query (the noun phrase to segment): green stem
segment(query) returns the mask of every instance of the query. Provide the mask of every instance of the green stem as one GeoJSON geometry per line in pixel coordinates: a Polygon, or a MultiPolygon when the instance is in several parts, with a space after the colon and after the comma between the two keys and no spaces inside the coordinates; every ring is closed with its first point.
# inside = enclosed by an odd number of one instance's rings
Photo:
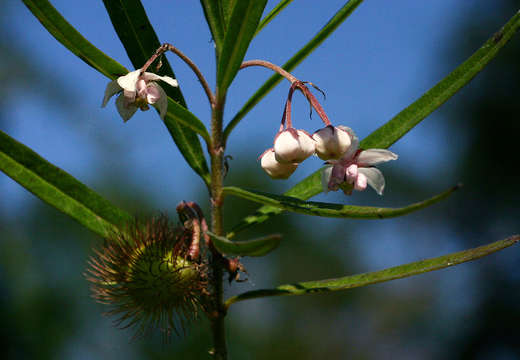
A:
{"type": "MultiPolygon", "coordinates": [[[[211,135],[211,144],[209,149],[211,160],[211,210],[212,232],[218,235],[223,235],[223,202],[224,152],[222,124],[223,124],[223,110],[225,102],[225,95],[220,95],[217,88],[217,93],[212,108],[211,135]]],[[[223,360],[227,359],[227,349],[226,344],[224,319],[226,314],[226,309],[223,303],[223,257],[218,252],[214,251],[212,255],[211,267],[212,271],[212,290],[213,288],[212,310],[210,314],[211,328],[213,336],[214,350],[214,359],[223,360]]]]}

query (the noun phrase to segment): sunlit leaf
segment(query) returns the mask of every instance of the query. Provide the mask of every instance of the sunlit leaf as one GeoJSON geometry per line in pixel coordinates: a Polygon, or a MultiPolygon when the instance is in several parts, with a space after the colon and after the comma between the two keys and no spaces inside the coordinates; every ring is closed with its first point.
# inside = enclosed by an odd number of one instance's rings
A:
{"type": "Polygon", "coordinates": [[[217,71],[217,84],[219,91],[219,96],[223,96],[236,75],[255,32],[267,1],[268,0],[240,0],[235,3],[225,36],[222,51],[220,55],[217,71]]]}
{"type": "MultiPolygon", "coordinates": [[[[282,66],[285,70],[290,71],[299,64],[311,53],[327,38],[334,32],[337,28],[357,7],[363,0],[350,0],[340,9],[318,33],[301,49],[282,66]]],[[[226,127],[224,131],[224,140],[226,141],[234,127],[243,119],[248,112],[282,80],[281,75],[275,74],[268,79],[255,93],[237,113],[226,127]]]]}
{"type": "Polygon", "coordinates": [[[270,22],[286,7],[294,0],[281,0],[260,22],[258,26],[254,35],[256,36],[266,25],[270,22]]]}
{"type": "Polygon", "coordinates": [[[250,291],[244,293],[230,298],[225,302],[226,308],[232,304],[240,301],[265,297],[325,293],[335,291],[345,290],[407,277],[441,269],[478,259],[508,247],[520,241],[520,236],[516,235],[515,236],[483,246],[451,254],[394,267],[379,271],[361,274],[334,279],[315,281],[303,282],[278,286],[273,289],[265,289],[250,291]]]}
{"type": "MultiPolygon", "coordinates": [[[[499,51],[516,32],[520,25],[520,14],[518,12],[478,50],[473,55],[420,98],[398,114],[387,123],[372,133],[361,142],[360,146],[365,149],[372,148],[386,148],[397,141],[428,115],[441,105],[474,77],[496,56],[499,51]]],[[[321,184],[320,169],[307,177],[284,194],[300,199],[305,200],[321,192],[321,184]]],[[[234,227],[231,233],[226,236],[231,237],[240,231],[265,221],[274,215],[282,212],[273,206],[262,206],[254,214],[247,217],[234,227]]]]}
{"type": "Polygon", "coordinates": [[[272,194],[254,190],[247,190],[237,187],[223,187],[224,194],[237,196],[248,200],[293,212],[309,215],[325,217],[351,218],[368,219],[379,219],[402,216],[415,211],[422,209],[440,201],[450,195],[453,191],[457,190],[460,186],[455,186],[431,198],[400,208],[387,208],[364,206],[347,205],[330,203],[306,201],[293,197],[272,194]]]}
{"type": "Polygon", "coordinates": [[[236,256],[263,256],[275,249],[279,244],[281,240],[281,235],[275,234],[267,236],[246,241],[231,241],[224,237],[220,236],[208,231],[207,233],[212,238],[212,242],[219,252],[224,254],[236,256]]]}
{"type": "Polygon", "coordinates": [[[226,26],[223,14],[221,2],[213,0],[200,0],[204,13],[207,22],[211,32],[216,49],[217,59],[219,58],[220,53],[222,49],[225,33],[226,26]]]}
{"type": "Polygon", "coordinates": [[[13,139],[0,130],[0,170],[45,202],[76,220],[84,226],[103,237],[105,237],[125,225],[133,219],[129,214],[115,206],[64,171],[48,162],[26,146],[13,139]]]}

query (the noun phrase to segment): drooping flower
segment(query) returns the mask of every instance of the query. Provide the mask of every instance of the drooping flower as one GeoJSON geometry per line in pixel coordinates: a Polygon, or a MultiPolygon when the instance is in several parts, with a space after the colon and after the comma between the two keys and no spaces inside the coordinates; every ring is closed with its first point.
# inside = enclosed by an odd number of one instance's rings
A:
{"type": "Polygon", "coordinates": [[[295,163],[300,163],[310,156],[315,152],[315,142],[309,134],[302,130],[297,130],[289,126],[286,130],[279,132],[275,138],[273,147],[276,160],[280,163],[290,164],[295,163]]]}
{"type": "Polygon", "coordinates": [[[161,76],[148,72],[143,72],[139,69],[118,78],[107,85],[101,107],[105,107],[111,97],[116,94],[120,93],[116,100],[116,106],[119,113],[125,122],[129,120],[134,114],[138,108],[144,111],[148,110],[150,105],[154,106],[159,112],[161,118],[164,119],[167,111],[168,102],[167,96],[162,87],[155,82],[161,80],[174,87],[178,86],[177,80],[167,76],[161,76]]]}
{"type": "Polygon", "coordinates": [[[352,131],[351,136],[352,144],[340,159],[327,161],[328,165],[323,171],[322,176],[322,183],[324,192],[342,190],[349,196],[353,190],[362,191],[366,189],[367,185],[371,186],[379,195],[382,195],[385,187],[385,180],[381,171],[373,166],[378,164],[397,159],[398,155],[386,149],[369,149],[365,150],[359,149],[359,141],[352,131]]]}
{"type": "Polygon", "coordinates": [[[323,160],[338,159],[347,151],[351,144],[351,136],[352,130],[345,126],[339,126],[335,127],[331,125],[325,127],[316,131],[312,136],[316,143],[316,155],[323,160]]]}
{"type": "Polygon", "coordinates": [[[281,163],[276,160],[275,156],[275,152],[273,148],[270,148],[263,153],[260,157],[262,167],[271,178],[276,179],[287,179],[296,169],[298,165],[297,163],[281,163]]]}

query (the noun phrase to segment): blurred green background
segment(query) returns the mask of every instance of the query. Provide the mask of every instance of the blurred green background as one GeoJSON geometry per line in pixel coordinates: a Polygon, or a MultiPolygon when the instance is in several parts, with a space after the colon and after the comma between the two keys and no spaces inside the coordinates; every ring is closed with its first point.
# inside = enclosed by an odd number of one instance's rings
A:
{"type": "MultiPolygon", "coordinates": [[[[382,206],[399,206],[428,197],[460,181],[466,185],[445,202],[403,218],[379,221],[354,221],[285,214],[244,234],[241,238],[282,231],[284,239],[278,250],[264,258],[244,259],[250,281],[227,288],[227,295],[284,283],[366,272],[476,246],[518,233],[520,206],[518,145],[520,101],[520,43],[517,35],[483,73],[391,149],[400,155],[400,161],[382,167],[388,184],[383,199],[368,191],[346,199],[342,194],[319,195],[318,200],[382,206]]],[[[514,247],[484,259],[434,273],[334,294],[254,300],[233,305],[227,318],[230,359],[519,359],[520,355],[517,326],[520,321],[520,251],[514,247]]],[[[72,55],[47,34],[21,2],[4,1],[0,3],[0,81],[0,127],[123,208],[141,216],[163,210],[175,217],[175,205],[182,200],[196,200],[207,209],[206,195],[201,181],[189,171],[154,113],[139,113],[124,126],[112,105],[99,109],[106,80],[72,55]]],[[[159,335],[131,341],[132,330],[116,330],[102,313],[106,309],[92,300],[83,274],[89,255],[102,240],[31,195],[2,173],[0,179],[0,353],[4,359],[139,359],[206,358],[211,345],[208,324],[203,318],[191,326],[183,338],[172,338],[170,344],[163,344],[159,335]]],[[[389,4],[369,1],[361,5],[345,24],[295,71],[296,76],[315,82],[328,93],[323,105],[334,123],[351,126],[362,137],[396,114],[471,54],[520,8],[520,1],[456,1],[417,2],[409,0],[389,4]]],[[[321,165],[317,158],[303,165],[288,182],[273,181],[264,175],[255,159],[269,145],[277,129],[288,86],[280,84],[238,127],[227,152],[234,157],[226,183],[280,193],[321,165]]],[[[322,3],[295,0],[254,42],[246,59],[262,58],[281,64],[300,48],[342,4],[341,0],[322,3]]],[[[174,43],[197,62],[214,82],[211,39],[197,2],[172,1],[166,4],[158,1],[142,1],[162,40],[174,43]]],[[[129,63],[100,2],[84,3],[53,1],[58,10],[96,45],[129,68],[129,63]]],[[[264,70],[246,70],[231,88],[226,115],[228,120],[268,75],[264,70]]],[[[196,81],[180,62],[170,57],[191,110],[207,123],[208,107],[196,81]]],[[[256,208],[253,204],[228,197],[226,211],[227,229],[256,208]]],[[[309,120],[307,107],[299,97],[295,101],[297,125],[313,131],[320,126],[316,116],[309,120]]]]}

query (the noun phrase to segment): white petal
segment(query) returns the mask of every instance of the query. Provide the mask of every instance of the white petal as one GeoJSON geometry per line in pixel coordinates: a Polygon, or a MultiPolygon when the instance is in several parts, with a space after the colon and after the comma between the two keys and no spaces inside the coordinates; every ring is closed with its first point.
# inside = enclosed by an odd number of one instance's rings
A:
{"type": "Polygon", "coordinates": [[[144,72],[144,77],[145,81],[155,81],[160,80],[165,82],[171,86],[176,87],[178,86],[178,81],[168,76],[160,76],[156,74],[148,72],[144,72]]]}
{"type": "Polygon", "coordinates": [[[161,119],[164,119],[166,115],[168,106],[168,99],[166,94],[162,88],[162,87],[155,83],[150,83],[149,86],[150,87],[154,86],[159,93],[159,98],[157,99],[155,103],[152,104],[159,112],[161,119]]]}
{"type": "Polygon", "coordinates": [[[105,107],[111,97],[122,90],[122,89],[118,84],[116,80],[114,80],[107,84],[102,104],[102,107],[105,107]]]}
{"type": "Polygon", "coordinates": [[[327,193],[329,190],[328,186],[332,171],[333,166],[329,165],[323,169],[321,179],[323,191],[325,193],[327,193]]]}
{"type": "Polygon", "coordinates": [[[124,122],[128,121],[135,113],[137,111],[137,107],[133,104],[131,103],[127,103],[124,96],[120,95],[116,100],[116,106],[119,113],[122,118],[123,118],[124,122]]]}
{"type": "Polygon", "coordinates": [[[117,82],[121,88],[125,90],[135,92],[136,90],[136,84],[138,80],[141,70],[136,70],[132,72],[130,72],[126,75],[118,78],[117,82]]]}
{"type": "Polygon", "coordinates": [[[370,166],[375,165],[389,161],[398,159],[398,155],[388,150],[384,149],[369,149],[360,152],[357,159],[357,163],[361,166],[370,166]]]}
{"type": "Polygon", "coordinates": [[[372,167],[367,168],[359,168],[357,172],[366,176],[368,184],[380,195],[382,195],[385,187],[385,181],[384,177],[382,173],[379,169],[372,167]]]}

